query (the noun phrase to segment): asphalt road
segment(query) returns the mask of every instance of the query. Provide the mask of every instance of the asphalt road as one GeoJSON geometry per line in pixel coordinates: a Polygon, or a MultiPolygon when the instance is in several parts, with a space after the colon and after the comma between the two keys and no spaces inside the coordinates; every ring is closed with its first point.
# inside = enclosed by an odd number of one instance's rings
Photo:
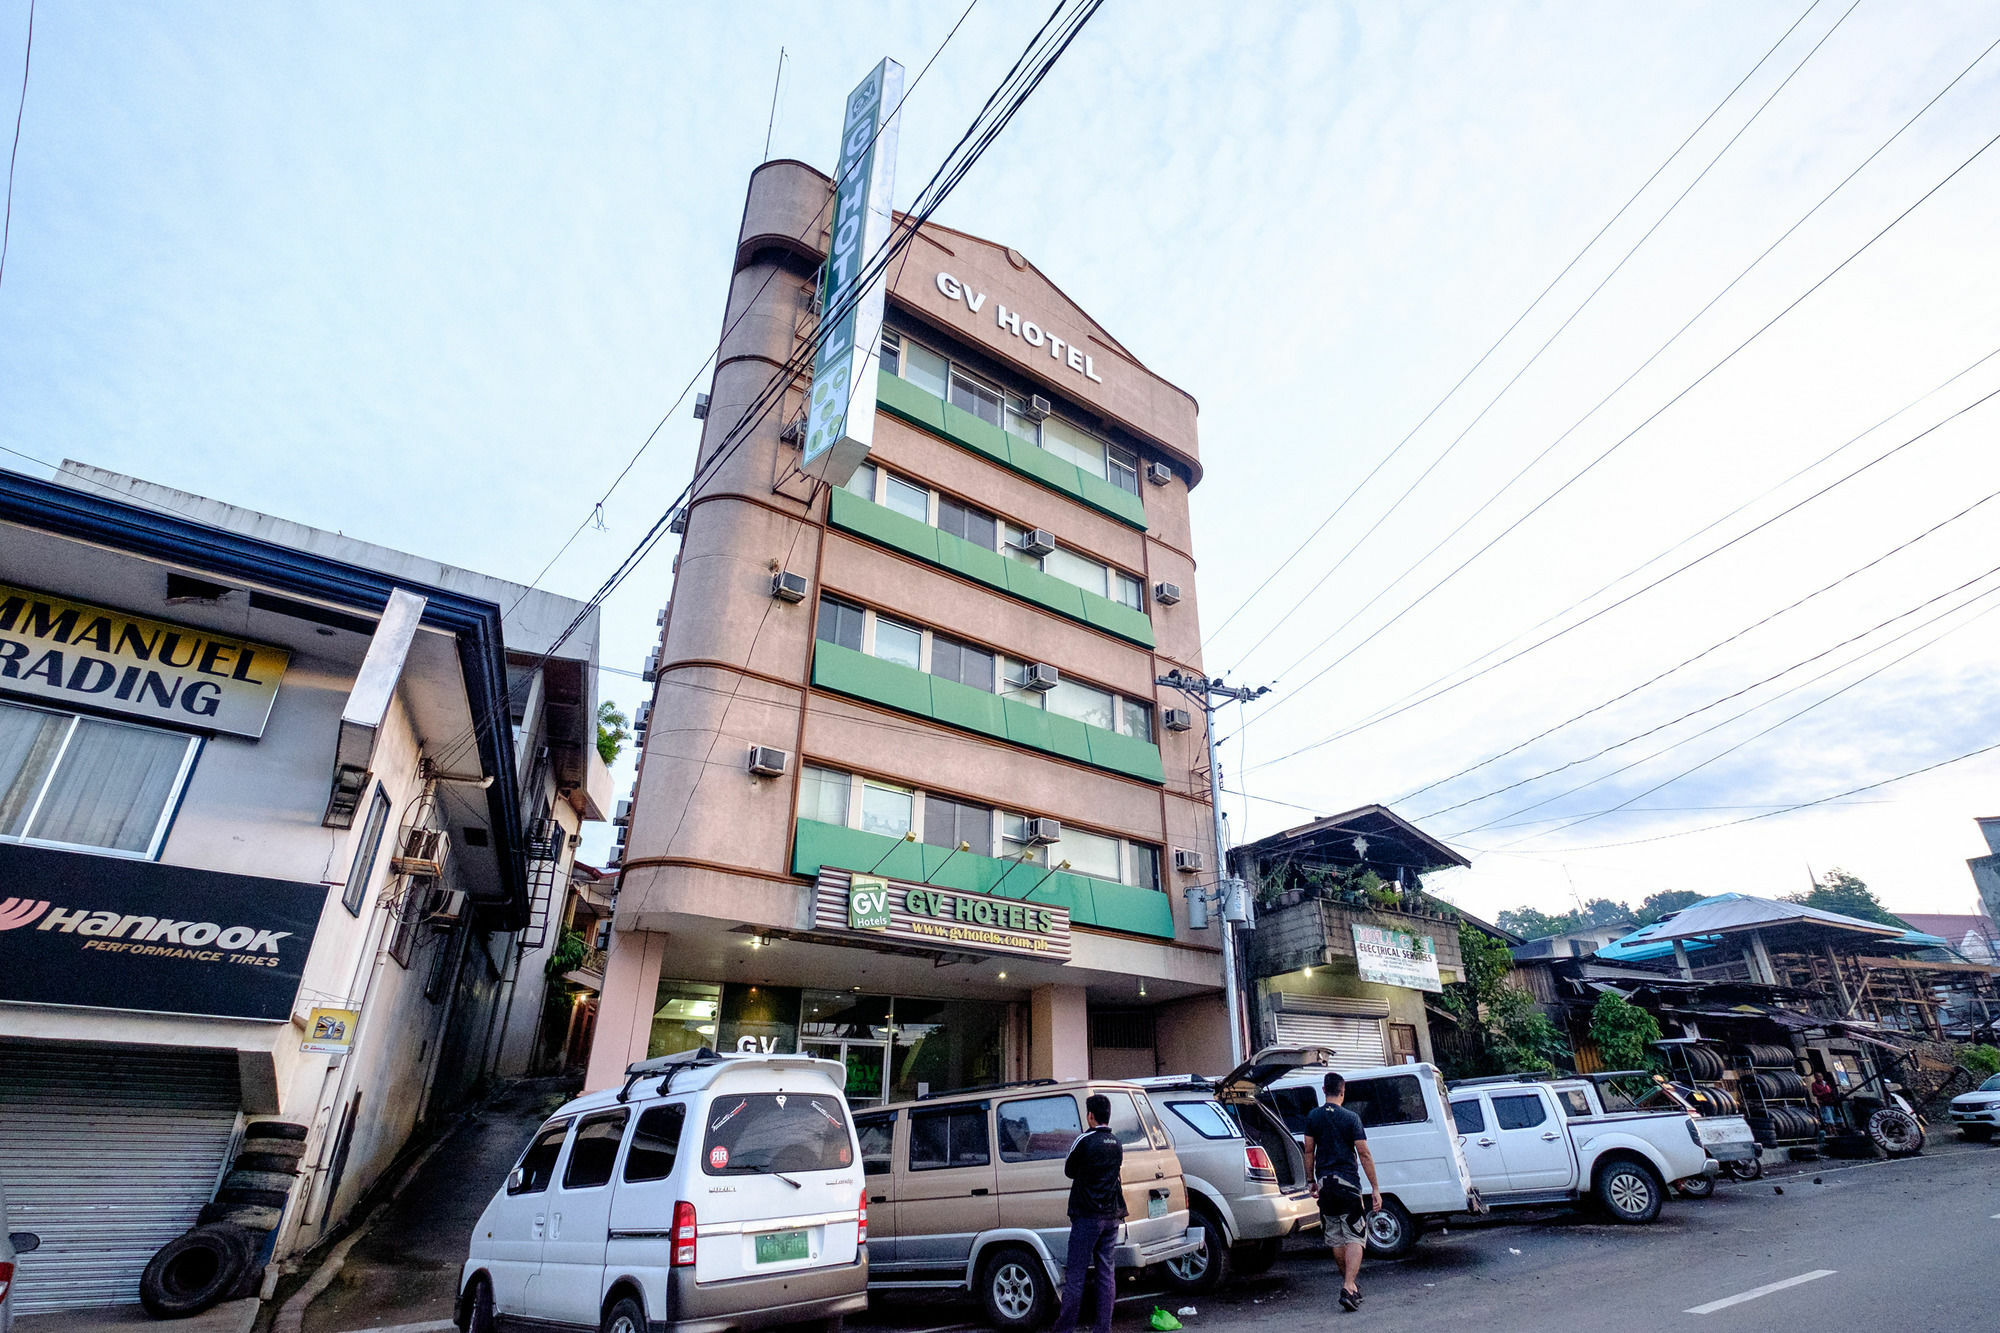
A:
{"type": "MultiPolygon", "coordinates": [[[[1651,1227],[1618,1227],[1572,1213],[1519,1214],[1427,1234],[1410,1260],[1364,1267],[1362,1310],[1347,1315],[1335,1304],[1339,1281],[1327,1252],[1296,1244],[1270,1273],[1195,1302],[1198,1313],[1182,1320],[1190,1333],[1315,1329],[1325,1323],[1394,1333],[1462,1327],[1489,1333],[1639,1333],[1660,1328],[1725,1333],[1789,1329],[1959,1333],[2000,1323],[2000,1147],[1972,1147],[1934,1130],[1933,1146],[1916,1160],[1795,1164],[1757,1183],[1722,1182],[1709,1200],[1674,1200],[1651,1227]]],[[[879,1333],[949,1333],[977,1328],[976,1312],[961,1302],[891,1296],[849,1324],[879,1333]]],[[[1155,1305],[1176,1310],[1179,1300],[1130,1288],[1121,1290],[1115,1333],[1139,1333],[1155,1305]]]]}

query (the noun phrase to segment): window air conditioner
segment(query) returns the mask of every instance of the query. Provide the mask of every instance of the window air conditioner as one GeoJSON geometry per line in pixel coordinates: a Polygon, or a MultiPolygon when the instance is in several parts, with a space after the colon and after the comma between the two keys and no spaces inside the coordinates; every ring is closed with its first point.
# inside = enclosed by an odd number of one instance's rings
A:
{"type": "Polygon", "coordinates": [[[1182,598],[1181,588],[1176,583],[1168,582],[1161,582],[1154,585],[1154,600],[1161,605],[1173,605],[1178,603],[1182,598]]]}
{"type": "Polygon", "coordinates": [[[1052,404],[1048,399],[1039,395],[1030,395],[1026,415],[1032,419],[1038,421],[1045,419],[1052,414],[1052,404]]]}
{"type": "Polygon", "coordinates": [[[678,535],[685,534],[687,527],[688,513],[687,509],[683,508],[673,516],[669,523],[669,532],[678,535]]]}
{"type": "Polygon", "coordinates": [[[1054,552],[1057,548],[1057,544],[1051,532],[1041,529],[1035,529],[1024,532],[1018,547],[1026,554],[1037,557],[1044,557],[1054,552]]]}
{"type": "Polygon", "coordinates": [[[632,802],[630,798],[621,798],[616,803],[613,824],[622,828],[630,823],[632,802]]]}
{"type": "Polygon", "coordinates": [[[1055,688],[1060,682],[1060,672],[1055,666],[1037,663],[1026,665],[1023,673],[1022,688],[1042,692],[1046,692],[1055,688]]]}
{"type": "Polygon", "coordinates": [[[788,571],[778,571],[771,576],[771,595],[779,600],[791,603],[797,603],[803,601],[807,593],[808,585],[805,576],[788,571]]]}
{"type": "Polygon", "coordinates": [[[641,702],[635,710],[634,723],[635,727],[643,727],[649,724],[650,714],[652,710],[652,704],[649,700],[641,702]]]}
{"type": "Polygon", "coordinates": [[[1191,730],[1193,725],[1191,713],[1188,709],[1168,708],[1163,712],[1163,725],[1167,731],[1186,732],[1191,730]]]}
{"type": "Polygon", "coordinates": [[[696,393],[692,417],[697,420],[705,420],[708,416],[711,399],[709,394],[703,393],[696,393]]]}
{"type": "Polygon", "coordinates": [[[788,753],[775,747],[753,746],[749,752],[748,768],[753,775],[765,777],[783,776],[787,772],[788,753]]]}
{"type": "Polygon", "coordinates": [[[428,878],[441,878],[448,853],[448,838],[445,830],[423,827],[411,827],[404,831],[400,853],[391,859],[392,874],[428,878]]]}
{"type": "Polygon", "coordinates": [[[446,924],[458,922],[464,915],[467,894],[464,890],[438,888],[433,890],[426,904],[424,919],[432,924],[446,924]]]}
{"type": "Polygon", "coordinates": [[[650,683],[656,679],[659,655],[655,650],[647,656],[641,675],[643,681],[650,683]]]}
{"type": "Polygon", "coordinates": [[[1024,841],[1031,846],[1047,846],[1060,842],[1062,831],[1060,821],[1049,818],[1032,818],[1026,821],[1026,831],[1024,841]]]}
{"type": "Polygon", "coordinates": [[[610,946],[610,940],[613,922],[611,918],[608,917],[599,922],[594,939],[593,946],[601,952],[607,950],[610,946]]]}
{"type": "Polygon", "coordinates": [[[1156,461],[1148,464],[1146,469],[1148,480],[1154,485],[1167,485],[1173,480],[1173,470],[1166,464],[1156,461]]]}
{"type": "Polygon", "coordinates": [[[802,443],[806,434],[807,424],[806,416],[801,414],[786,425],[781,432],[780,437],[782,443],[798,445],[802,443]]]}
{"type": "Polygon", "coordinates": [[[664,629],[667,616],[667,608],[663,606],[656,614],[656,627],[664,629]]]}
{"type": "Polygon", "coordinates": [[[1176,849],[1174,853],[1174,867],[1177,872],[1186,873],[1199,873],[1205,869],[1205,856],[1198,850],[1176,849]]]}

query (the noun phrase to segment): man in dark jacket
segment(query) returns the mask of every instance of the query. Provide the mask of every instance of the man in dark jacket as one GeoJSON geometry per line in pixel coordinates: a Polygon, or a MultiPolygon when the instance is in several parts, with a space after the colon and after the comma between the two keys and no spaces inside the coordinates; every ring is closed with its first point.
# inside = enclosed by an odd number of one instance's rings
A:
{"type": "Polygon", "coordinates": [[[1110,1333],[1115,1295],[1114,1245],[1126,1211],[1121,1180],[1123,1148],[1108,1126],[1112,1108],[1106,1095],[1093,1094],[1085,1100],[1089,1129],[1074,1142],[1065,1162],[1065,1173],[1072,1181],[1067,1208],[1071,1223],[1061,1305],[1053,1333],[1075,1333],[1088,1269],[1095,1268],[1096,1333],[1110,1333]]]}

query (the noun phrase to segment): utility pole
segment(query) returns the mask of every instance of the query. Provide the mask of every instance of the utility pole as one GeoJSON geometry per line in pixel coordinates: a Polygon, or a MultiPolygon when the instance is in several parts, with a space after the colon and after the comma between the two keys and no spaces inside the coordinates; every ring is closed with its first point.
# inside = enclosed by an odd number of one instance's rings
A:
{"type": "MultiPolygon", "coordinates": [[[[1222,820],[1220,771],[1216,745],[1214,716],[1218,704],[1251,702],[1269,692],[1269,687],[1230,687],[1220,678],[1212,679],[1175,670],[1157,678],[1157,683],[1178,690],[1203,712],[1212,806],[1214,858],[1218,877],[1224,994],[1228,1013],[1230,1051],[1233,1065],[1240,1066],[1246,1058],[1244,1038],[1245,1027],[1243,1001],[1237,981],[1237,965],[1233,925],[1240,921],[1247,922],[1251,910],[1246,889],[1242,881],[1228,874],[1227,849],[1222,820]]],[[[1207,902],[1205,891],[1198,887],[1189,889],[1190,925],[1198,928],[1196,908],[1205,917],[1207,902]]]]}

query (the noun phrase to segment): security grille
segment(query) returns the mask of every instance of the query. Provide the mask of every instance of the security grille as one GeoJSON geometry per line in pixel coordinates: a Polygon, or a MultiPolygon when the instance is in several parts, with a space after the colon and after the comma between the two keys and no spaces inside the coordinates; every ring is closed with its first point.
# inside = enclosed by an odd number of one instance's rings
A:
{"type": "Polygon", "coordinates": [[[1275,1015],[1278,1045],[1283,1046],[1321,1046],[1333,1051],[1333,1068],[1343,1071],[1387,1065],[1383,1024],[1380,1019],[1326,1014],[1281,1011],[1275,1015]]]}

